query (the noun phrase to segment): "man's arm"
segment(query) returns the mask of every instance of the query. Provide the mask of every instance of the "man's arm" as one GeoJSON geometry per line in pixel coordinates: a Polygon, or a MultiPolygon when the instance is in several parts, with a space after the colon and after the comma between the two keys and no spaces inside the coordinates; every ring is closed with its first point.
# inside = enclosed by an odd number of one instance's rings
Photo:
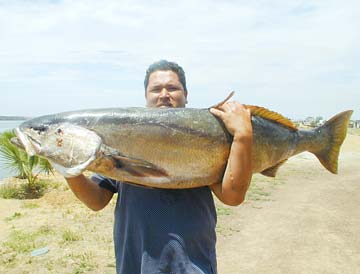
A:
{"type": "Polygon", "coordinates": [[[65,178],[70,188],[78,199],[83,202],[86,206],[95,211],[101,210],[108,204],[112,197],[114,193],[106,189],[101,187],[90,179],[82,174],[78,175],[79,176],[69,178],[65,178]]]}
{"type": "Polygon", "coordinates": [[[228,205],[238,205],[243,202],[251,180],[252,174],[252,168],[251,164],[252,160],[252,130],[250,110],[244,108],[244,106],[237,102],[229,102],[224,104],[216,109],[210,109],[211,113],[220,118],[224,123],[227,129],[233,136],[233,140],[225,172],[222,183],[211,185],[210,187],[219,200],[228,205]]]}

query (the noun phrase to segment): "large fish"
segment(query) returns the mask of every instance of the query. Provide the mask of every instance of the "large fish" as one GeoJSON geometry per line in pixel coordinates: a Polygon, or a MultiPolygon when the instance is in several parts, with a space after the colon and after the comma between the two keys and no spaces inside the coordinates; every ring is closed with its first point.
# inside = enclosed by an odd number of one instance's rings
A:
{"type": "MultiPolygon", "coordinates": [[[[177,108],[165,109],[133,108],[119,108],[115,109],[103,109],[68,112],[40,117],[22,123],[16,131],[17,139],[13,141],[25,149],[29,154],[43,157],[60,166],[69,174],[75,174],[79,171],[89,170],[117,180],[158,188],[192,188],[221,182],[227,162],[232,138],[221,121],[216,118],[206,109],[177,108]]],[[[346,135],[347,128],[352,111],[345,111],[333,117],[323,125],[311,130],[299,130],[292,122],[281,115],[261,107],[245,106],[251,109],[253,132],[252,163],[253,174],[259,172],[267,176],[274,176],[279,167],[290,157],[305,151],[313,153],[330,172],[337,173],[337,163],[340,147],[346,135]]]]}

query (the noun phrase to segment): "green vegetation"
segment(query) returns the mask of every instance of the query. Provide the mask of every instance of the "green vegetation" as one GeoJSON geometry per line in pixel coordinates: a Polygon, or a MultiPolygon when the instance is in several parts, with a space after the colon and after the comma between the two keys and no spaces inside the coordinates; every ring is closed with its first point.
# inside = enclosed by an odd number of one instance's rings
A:
{"type": "Polygon", "coordinates": [[[9,251],[14,251],[18,253],[26,253],[31,251],[31,250],[36,248],[37,246],[35,241],[37,237],[37,233],[35,232],[24,232],[20,230],[13,230],[10,234],[9,239],[3,243],[3,246],[11,250],[9,251]]]}
{"type": "Polygon", "coordinates": [[[6,221],[8,222],[13,220],[16,219],[20,218],[25,215],[23,215],[23,214],[19,212],[15,212],[14,214],[10,216],[5,218],[5,222],[6,221]]]}
{"type": "Polygon", "coordinates": [[[44,225],[39,227],[36,233],[37,233],[37,236],[47,236],[45,235],[53,234],[54,232],[53,228],[48,225],[44,225]]]}
{"type": "Polygon", "coordinates": [[[94,262],[94,256],[92,252],[84,252],[80,254],[70,254],[69,256],[75,263],[75,268],[73,272],[71,273],[78,274],[83,273],[87,273],[95,269],[97,265],[94,262]]]}
{"type": "MultiPolygon", "coordinates": [[[[49,273],[60,273],[54,270],[57,267],[61,267],[71,271],[65,273],[88,273],[98,267],[95,257],[91,251],[84,251],[80,249],[75,251],[72,250],[76,243],[72,243],[82,239],[81,234],[68,230],[63,231],[61,235],[61,229],[55,226],[43,225],[33,230],[28,231],[12,228],[9,235],[6,240],[0,244],[0,269],[14,269],[14,267],[21,267],[21,265],[30,265],[34,263],[40,263],[50,271],[49,273]],[[50,245],[59,237],[66,241],[66,244],[72,246],[71,248],[63,250],[63,257],[53,257],[57,253],[48,254],[37,259],[30,257],[30,252],[37,249],[47,246],[52,251],[60,252],[61,248],[58,244],[54,246],[50,245]],[[40,261],[45,258],[45,261],[40,261]]],[[[111,233],[109,233],[109,237],[111,237],[111,233]]],[[[108,250],[112,250],[110,246],[108,250]]],[[[0,272],[4,274],[8,272],[0,272]]],[[[60,245],[63,242],[59,241],[60,245]]],[[[112,258],[108,261],[112,261],[112,258]]]]}
{"type": "Polygon", "coordinates": [[[216,207],[217,215],[219,216],[226,215],[230,215],[231,213],[231,209],[227,207],[222,207],[218,206],[220,207],[216,207]]]}
{"type": "Polygon", "coordinates": [[[64,242],[69,242],[82,240],[82,236],[81,235],[74,232],[68,229],[66,230],[64,230],[62,234],[62,238],[64,242]]]}
{"type": "Polygon", "coordinates": [[[24,202],[24,205],[23,203],[22,208],[27,209],[32,209],[41,207],[36,203],[30,202],[24,202]]]}
{"type": "Polygon", "coordinates": [[[42,197],[44,194],[49,188],[49,186],[47,182],[43,180],[39,180],[30,185],[29,183],[15,184],[8,183],[0,186],[0,197],[6,199],[34,199],[42,197]]]}
{"type": "Polygon", "coordinates": [[[0,158],[3,165],[16,174],[16,176],[20,178],[27,179],[29,186],[33,185],[37,179],[38,175],[42,172],[48,173],[52,172],[52,168],[50,164],[47,160],[40,158],[36,156],[29,156],[24,150],[20,149],[11,143],[11,139],[17,135],[12,131],[5,131],[0,136],[0,158]]]}
{"type": "Polygon", "coordinates": [[[270,178],[262,176],[263,177],[259,177],[259,175],[254,175],[253,178],[246,196],[246,200],[258,200],[265,201],[269,200],[268,196],[270,196],[270,192],[267,189],[275,184],[274,178],[270,178]]]}
{"type": "MultiPolygon", "coordinates": [[[[37,248],[43,247],[46,243],[46,237],[53,234],[55,232],[48,226],[40,226],[36,231],[30,232],[26,232],[19,230],[15,229],[11,231],[9,236],[6,241],[1,244],[0,248],[0,252],[1,262],[3,266],[11,267],[11,266],[16,264],[19,259],[18,255],[28,253],[37,248]]],[[[31,259],[28,259],[26,263],[31,265],[31,259]]],[[[24,263],[24,261],[21,262],[24,263]]]]}
{"type": "MultiPolygon", "coordinates": [[[[30,187],[26,180],[19,179],[14,182],[11,182],[0,185],[0,198],[9,199],[36,199],[42,197],[46,193],[54,189],[58,189],[67,190],[68,187],[63,185],[63,183],[59,182],[42,179],[39,179],[32,185],[30,187]]],[[[34,203],[23,204],[23,208],[36,208],[39,206],[34,203]]]]}
{"type": "Polygon", "coordinates": [[[16,177],[27,180],[27,185],[22,185],[18,188],[2,188],[0,192],[0,196],[6,198],[16,198],[18,197],[23,199],[40,197],[43,195],[45,187],[45,182],[38,181],[38,177],[41,172],[43,172],[47,174],[52,173],[52,168],[50,164],[47,160],[34,156],[29,156],[24,150],[20,149],[11,143],[11,139],[17,135],[12,131],[7,131],[0,134],[0,158],[2,165],[10,171],[16,174],[16,177]]]}
{"type": "Polygon", "coordinates": [[[264,197],[267,197],[271,194],[263,189],[265,189],[265,188],[260,186],[255,183],[252,183],[250,187],[249,191],[247,195],[247,199],[252,200],[267,200],[269,199],[264,197]]]}

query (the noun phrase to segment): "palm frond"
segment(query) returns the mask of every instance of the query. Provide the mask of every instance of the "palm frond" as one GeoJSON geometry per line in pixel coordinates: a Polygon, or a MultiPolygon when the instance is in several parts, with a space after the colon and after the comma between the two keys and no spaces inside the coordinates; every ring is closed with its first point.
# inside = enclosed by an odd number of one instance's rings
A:
{"type": "Polygon", "coordinates": [[[41,171],[48,175],[51,173],[52,175],[54,174],[54,170],[52,166],[48,160],[41,158],[40,157],[39,166],[41,171]]]}
{"type": "Polygon", "coordinates": [[[17,177],[26,178],[30,181],[37,179],[37,175],[34,175],[34,169],[37,173],[43,172],[47,174],[53,173],[53,169],[50,163],[46,159],[35,156],[29,156],[25,150],[19,148],[11,143],[10,139],[16,136],[14,131],[7,131],[0,134],[0,161],[2,165],[17,177]]]}
{"type": "Polygon", "coordinates": [[[24,150],[20,149],[11,143],[10,139],[16,136],[13,131],[6,131],[0,134],[0,161],[3,165],[5,167],[12,173],[19,177],[27,177],[29,173],[27,172],[31,172],[33,167],[33,163],[30,163],[28,154],[24,150]]]}
{"type": "Polygon", "coordinates": [[[16,135],[12,132],[6,131],[0,135],[0,160],[5,167],[9,169],[12,173],[14,173],[18,176],[24,176],[23,161],[22,157],[23,158],[19,149],[10,142],[10,139],[16,135]]]}

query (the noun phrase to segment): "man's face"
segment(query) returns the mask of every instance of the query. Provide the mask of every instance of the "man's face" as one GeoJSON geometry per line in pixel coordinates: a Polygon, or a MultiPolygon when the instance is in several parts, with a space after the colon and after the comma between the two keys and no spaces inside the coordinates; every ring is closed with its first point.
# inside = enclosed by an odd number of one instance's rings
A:
{"type": "Polygon", "coordinates": [[[151,73],[149,78],[148,85],[146,91],[146,95],[147,107],[158,108],[165,108],[169,107],[178,108],[185,107],[186,102],[187,94],[176,73],[170,70],[165,71],[156,71],[151,73]]]}

